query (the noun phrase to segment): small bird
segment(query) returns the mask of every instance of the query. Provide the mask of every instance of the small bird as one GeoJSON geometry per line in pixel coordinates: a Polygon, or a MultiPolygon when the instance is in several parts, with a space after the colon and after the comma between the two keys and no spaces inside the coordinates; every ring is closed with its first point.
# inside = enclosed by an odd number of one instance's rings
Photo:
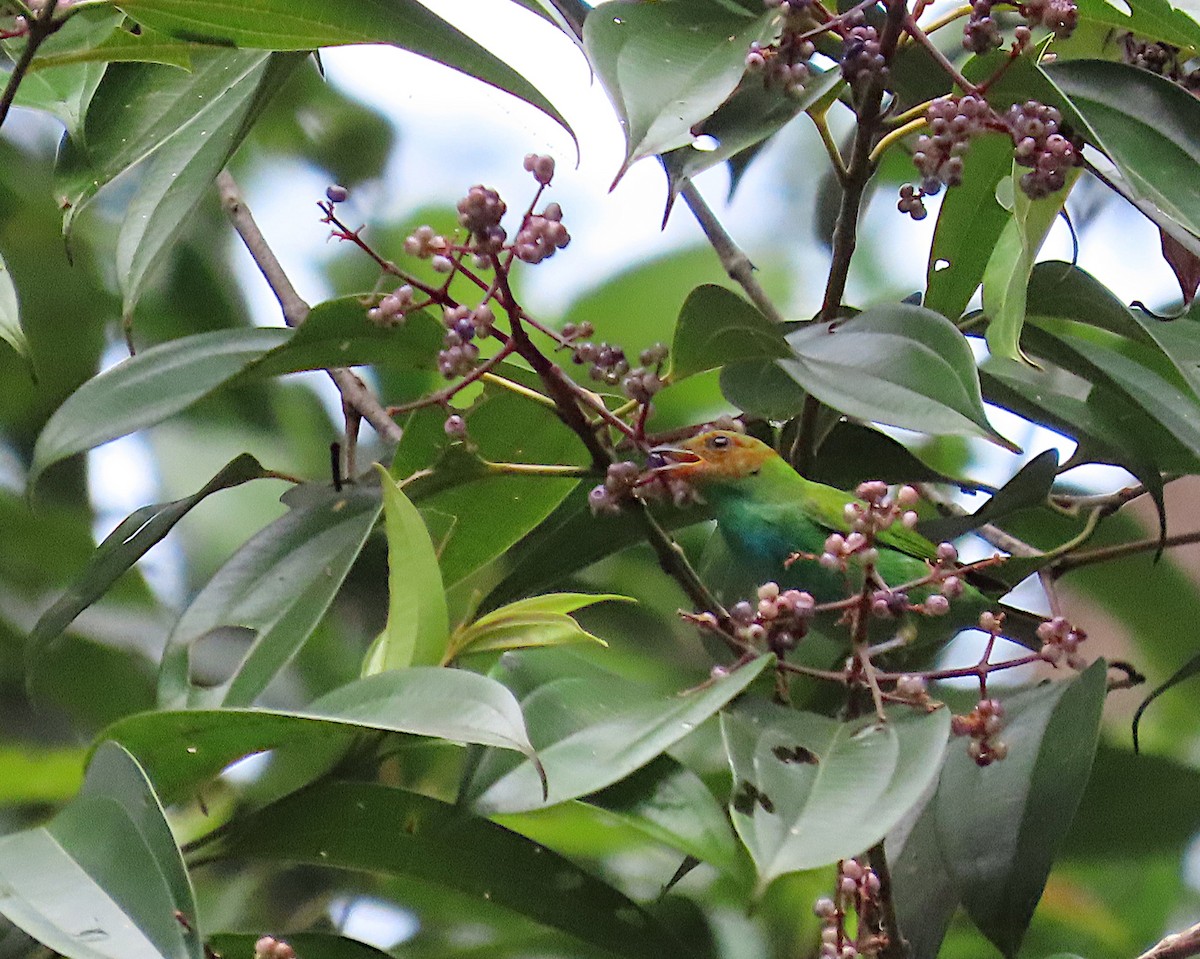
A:
{"type": "MultiPolygon", "coordinates": [[[[895,608],[902,622],[891,621],[890,630],[897,635],[913,634],[923,648],[930,641],[944,642],[960,630],[977,625],[984,612],[1000,609],[1035,625],[1043,621],[1032,614],[998,605],[956,573],[954,547],[932,543],[900,520],[901,510],[891,510],[896,520],[873,532],[873,544],[855,536],[855,521],[873,515],[869,503],[839,489],[803,478],[768,445],[750,436],[727,430],[707,431],[677,445],[657,447],[650,455],[650,475],[687,483],[710,505],[728,558],[721,578],[735,587],[724,591],[726,600],[754,600],[756,587],[769,582],[810,593],[816,603],[836,602],[857,594],[862,588],[862,551],[875,548],[874,570],[879,582],[876,603],[887,603],[887,589],[929,579],[935,568],[942,570],[937,580],[912,589],[895,606],[922,604],[932,615],[920,616],[895,608]]],[[[882,484],[867,484],[877,504],[888,489],[882,484]]],[[[872,639],[877,638],[884,621],[872,625],[872,639]]]]}

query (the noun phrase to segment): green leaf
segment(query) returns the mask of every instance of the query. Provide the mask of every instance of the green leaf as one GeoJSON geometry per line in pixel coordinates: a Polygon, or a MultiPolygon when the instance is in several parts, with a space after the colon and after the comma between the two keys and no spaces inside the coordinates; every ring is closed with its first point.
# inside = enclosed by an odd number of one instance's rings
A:
{"type": "Polygon", "coordinates": [[[239,147],[260,113],[294,68],[302,62],[306,54],[279,55],[261,54],[250,56],[242,55],[225,76],[225,86],[210,96],[199,111],[154,152],[143,173],[141,187],[128,203],[117,241],[117,267],[123,298],[123,315],[128,321],[151,275],[189,223],[192,212],[212,189],[213,181],[239,147]]]}
{"type": "Polygon", "coordinates": [[[675,198],[684,184],[702,172],[730,159],[769,138],[795,117],[838,89],[845,82],[839,70],[821,70],[813,66],[815,75],[806,82],[802,93],[792,96],[778,86],[765,84],[761,75],[748,75],[728,99],[697,128],[702,135],[716,141],[715,145],[707,141],[703,150],[693,140],[662,155],[668,176],[671,201],[675,198]]]}
{"type": "Polygon", "coordinates": [[[826,404],[853,417],[937,435],[979,435],[1012,449],[987,422],[973,356],[965,337],[944,316],[912,304],[894,303],[874,307],[849,319],[808,324],[787,336],[795,358],[779,362],[781,367],[808,392],[826,404]]]}
{"type": "Polygon", "coordinates": [[[401,669],[415,665],[436,665],[442,661],[448,642],[449,622],[438,559],[421,515],[391,476],[381,467],[377,467],[382,483],[389,570],[389,605],[388,618],[378,662],[384,670],[401,669]]]}
{"type": "Polygon", "coordinates": [[[1086,120],[1092,141],[1110,157],[1137,195],[1152,202],[1193,234],[1200,235],[1200,193],[1194,187],[1197,167],[1200,163],[1200,101],[1181,86],[1148,71],[1124,64],[1100,60],[1075,60],[1046,66],[1046,73],[1086,120]]]}
{"type": "Polygon", "coordinates": [[[886,725],[869,718],[845,722],[749,699],[722,716],[722,732],[734,780],[731,813],[734,825],[755,861],[763,888],[783,874],[820,867],[859,854],[879,842],[916,803],[936,776],[949,738],[950,716],[946,708],[922,715],[907,710],[894,713],[886,725]]]}
{"type": "Polygon", "coordinates": [[[970,150],[965,157],[963,183],[947,192],[940,208],[928,262],[923,305],[952,319],[958,318],[966,309],[975,291],[983,280],[985,268],[991,253],[1010,219],[1008,212],[997,202],[995,192],[999,183],[1010,175],[1012,167],[1012,143],[1009,137],[997,133],[972,137],[970,150]]]}
{"type": "Polygon", "coordinates": [[[91,560],[75,582],[39,619],[30,635],[26,650],[27,666],[32,684],[39,665],[62,632],[79,614],[101,596],[154,545],[162,540],[183,516],[210,494],[270,475],[255,459],[247,454],[241,454],[229,463],[197,493],[175,501],[143,507],[122,521],[97,548],[91,560]]]}
{"type": "Polygon", "coordinates": [[[705,284],[694,289],[685,302],[678,318],[672,348],[672,375],[679,380],[733,362],[756,359],[776,359],[790,356],[791,352],[780,328],[738,295],[723,287],[705,284]]]}
{"type": "Polygon", "coordinates": [[[1016,954],[1057,852],[1079,805],[1094,758],[1106,682],[1106,663],[1099,659],[1076,679],[1034,687],[1004,700],[1006,715],[1000,736],[1009,748],[1007,758],[980,769],[961,747],[949,751],[935,800],[938,830],[945,863],[960,887],[967,912],[986,937],[1009,958],[1016,954]]]}
{"type": "Polygon", "coordinates": [[[562,645],[580,642],[594,642],[607,647],[605,641],[584,630],[567,614],[599,602],[610,601],[634,602],[633,598],[612,594],[557,593],[532,597],[514,602],[488,613],[453,633],[446,655],[447,659],[479,652],[562,645]]]}
{"type": "Polygon", "coordinates": [[[778,362],[752,360],[723,366],[720,373],[721,392],[730,403],[749,415],[772,421],[785,421],[798,415],[802,411],[807,394],[796,381],[778,362]]]}
{"type": "Polygon", "coordinates": [[[28,362],[31,362],[30,348],[21,324],[19,306],[16,289],[4,260],[0,257],[0,337],[28,362]]]}
{"type": "Polygon", "coordinates": [[[952,540],[984,525],[1025,508],[1044,504],[1057,475],[1059,462],[1056,450],[1046,450],[1021,467],[1017,473],[973,513],[966,516],[937,518],[920,524],[917,530],[933,542],[940,542],[952,540]]]}
{"type": "Polygon", "coordinates": [[[1200,25],[1197,21],[1194,5],[1192,17],[1185,12],[1186,0],[1178,0],[1175,6],[1164,0],[1128,0],[1119,7],[1108,0],[1078,0],[1080,19],[1131,32],[1148,39],[1158,40],[1178,46],[1200,49],[1200,25]]]}
{"type": "Polygon", "coordinates": [[[322,488],[253,536],[216,572],[180,617],[167,640],[159,680],[159,702],[165,706],[249,706],[294,658],[331,604],[379,516],[381,501],[375,489],[355,488],[340,492],[322,488]],[[192,683],[190,666],[193,650],[205,637],[224,628],[253,630],[254,637],[227,679],[203,688],[192,683]]]}
{"type": "Polygon", "coordinates": [[[1134,715],[1131,726],[1133,742],[1135,751],[1139,749],[1138,733],[1141,719],[1146,709],[1153,701],[1173,687],[1188,680],[1200,674],[1200,653],[1188,660],[1167,679],[1152,691],[1139,705],[1134,715]]]}
{"type": "Polygon", "coordinates": [[[664,0],[653,4],[604,3],[590,11],[584,24],[584,49],[621,119],[626,137],[626,155],[617,179],[638,159],[680,147],[694,140],[692,127],[715,112],[736,88],[745,70],[745,56],[751,42],[769,40],[775,31],[773,11],[757,16],[716,0],[664,0]]]}
{"type": "Polygon", "coordinates": [[[443,64],[510,93],[540,109],[571,133],[570,127],[550,102],[515,70],[415,0],[245,0],[233,6],[218,0],[124,0],[116,5],[140,24],[183,39],[277,51],[306,51],[325,46],[379,43],[391,44],[443,64]]]}
{"type": "Polygon", "coordinates": [[[269,750],[287,748],[307,749],[331,743],[342,749],[358,734],[368,731],[401,733],[514,750],[532,758],[535,754],[529,740],[520,708],[512,694],[498,682],[468,671],[433,667],[414,667],[375,675],[337,688],[299,711],[234,708],[154,711],[127,717],[108,727],[103,736],[120,742],[143,762],[163,796],[175,802],[240,758],[269,750]]]}
{"type": "Polygon", "coordinates": [[[21,746],[0,743],[0,805],[32,803],[47,804],[65,802],[77,792],[82,782],[86,755],[82,748],[72,746],[47,748],[44,744],[21,746]]]}
{"type": "Polygon", "coordinates": [[[197,914],[190,882],[160,804],[138,763],[115,743],[104,743],[95,752],[80,794],[47,825],[0,838],[0,882],[6,893],[0,900],[0,914],[53,951],[70,959],[202,959],[202,946],[198,933],[175,919],[178,913],[193,924],[197,914]]]}
{"type": "Polygon", "coordinates": [[[412,878],[434,886],[445,894],[461,894],[476,902],[482,899],[616,955],[654,959],[678,954],[678,944],[640,906],[562,857],[495,824],[467,815],[461,808],[416,794],[369,783],[328,781],[303,791],[238,821],[220,840],[216,853],[233,858],[287,859],[293,862],[412,878]]]}
{"type": "Polygon", "coordinates": [[[209,394],[236,375],[250,361],[287,340],[292,331],[280,328],[233,329],[194,335],[155,346],[125,360],[79,386],[52,415],[39,436],[34,451],[29,482],[31,489],[44,469],[58,461],[166,419],[209,394]]]}
{"type": "Polygon", "coordinates": [[[575,704],[582,691],[575,681],[548,683],[522,705],[549,784],[548,796],[541,796],[536,768],[526,761],[511,769],[489,774],[486,762],[481,765],[467,792],[472,808],[482,815],[533,810],[602,790],[650,762],[696,728],[746,688],[772,659],[764,655],[703,688],[672,697],[649,695],[626,684],[612,685],[603,692],[607,705],[603,716],[585,716],[575,704]]]}
{"type": "Polygon", "coordinates": [[[1012,180],[1014,200],[1012,214],[992,251],[983,275],[982,285],[983,310],[989,320],[986,336],[989,352],[998,358],[1025,361],[1021,346],[1021,333],[1026,317],[1027,288],[1036,257],[1078,176],[1078,170],[1069,173],[1066,188],[1051,196],[1031,201],[1018,184],[1022,169],[1014,164],[1012,180]]]}

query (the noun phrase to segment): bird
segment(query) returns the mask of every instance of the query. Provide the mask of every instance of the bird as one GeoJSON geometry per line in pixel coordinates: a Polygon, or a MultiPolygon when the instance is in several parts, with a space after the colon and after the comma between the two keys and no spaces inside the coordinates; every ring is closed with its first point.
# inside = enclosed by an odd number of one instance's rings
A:
{"type": "MultiPolygon", "coordinates": [[[[717,522],[719,560],[706,566],[727,583],[722,599],[757,603],[756,590],[765,584],[807,592],[817,604],[833,603],[859,594],[863,589],[864,558],[873,557],[873,606],[872,641],[889,628],[897,645],[941,646],[961,630],[978,625],[982,614],[1000,610],[1023,626],[1012,639],[1037,647],[1035,632],[1043,617],[995,602],[959,573],[956,550],[949,544],[935,544],[910,527],[917,514],[894,505],[898,498],[888,498],[885,483],[864,484],[858,490],[868,493],[868,500],[800,476],[768,443],[732,430],[717,429],[703,432],[681,443],[652,448],[647,463],[647,478],[686,484],[705,501],[717,522]],[[864,536],[861,527],[872,524],[871,517],[890,516],[864,536]],[[903,585],[920,583],[899,596],[890,590],[903,585]]],[[[916,501],[912,490],[902,506],[916,501]]]]}

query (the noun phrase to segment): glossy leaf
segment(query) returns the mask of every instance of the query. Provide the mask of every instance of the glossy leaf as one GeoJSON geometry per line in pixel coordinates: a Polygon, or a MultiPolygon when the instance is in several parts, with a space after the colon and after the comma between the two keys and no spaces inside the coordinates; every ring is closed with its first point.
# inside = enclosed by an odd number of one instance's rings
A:
{"type": "Polygon", "coordinates": [[[963,181],[959,186],[948,190],[941,204],[928,262],[923,305],[952,319],[956,319],[966,310],[971,298],[983,280],[988,258],[1010,219],[1008,212],[997,202],[995,192],[999,183],[1010,175],[1012,167],[1012,139],[1002,135],[983,135],[972,138],[970,150],[965,157],[963,181]]]}
{"type": "Polygon", "coordinates": [[[1200,194],[1192,187],[1200,159],[1200,101],[1180,85],[1133,66],[1101,60],[1077,60],[1047,66],[1046,73],[1085,119],[1096,144],[1109,156],[1138,195],[1149,200],[1193,234],[1200,235],[1200,194]]]}
{"type": "Polygon", "coordinates": [[[605,716],[571,718],[572,698],[580,692],[570,682],[561,687],[550,684],[540,690],[536,701],[523,704],[532,738],[545,769],[550,792],[543,798],[536,768],[527,761],[489,781],[484,767],[468,789],[472,808],[482,815],[531,810],[593,793],[608,786],[650,762],[689,733],[746,688],[766,666],[771,657],[761,657],[704,688],[672,697],[653,696],[630,688],[609,699],[605,716]]]}
{"type": "Polygon", "coordinates": [[[919,524],[918,531],[935,543],[952,540],[972,530],[1022,509],[1044,504],[1057,475],[1059,462],[1057,450],[1046,450],[1028,462],[978,509],[967,516],[939,518],[919,524]]]}
{"type": "Polygon", "coordinates": [[[569,126],[554,107],[528,81],[501,60],[415,0],[269,0],[245,0],[232,7],[220,0],[124,0],[116,5],[140,24],[183,39],[277,51],[305,51],[327,46],[351,44],[387,43],[405,49],[460,71],[514,95],[540,109],[570,132],[569,126]]]}
{"type": "Polygon", "coordinates": [[[816,714],[781,708],[761,701],[748,701],[722,716],[722,732],[734,780],[731,813],[735,827],[754,858],[763,887],[781,875],[827,865],[859,854],[879,842],[918,801],[937,774],[949,735],[950,715],[946,708],[924,715],[897,712],[885,726],[869,717],[842,723],[816,714]]]}
{"type": "Polygon", "coordinates": [[[998,358],[1026,361],[1021,346],[1021,333],[1026,318],[1027,288],[1036,257],[1051,227],[1058,216],[1079,171],[1068,174],[1067,188],[1048,197],[1031,201],[1018,184],[1022,169],[1014,164],[1012,181],[1014,198],[1011,215],[992,251],[982,278],[983,309],[989,320],[986,335],[989,352],[998,358]]]}
{"type": "Polygon", "coordinates": [[[175,802],[237,760],[253,754],[284,748],[308,748],[331,743],[343,749],[357,735],[370,731],[401,733],[496,747],[534,756],[519,705],[511,693],[494,680],[463,670],[417,666],[369,677],[335,689],[299,711],[237,708],[170,710],[143,713],[117,721],[103,735],[124,744],[145,765],[162,795],[175,802]]]}
{"type": "Polygon", "coordinates": [[[734,362],[755,359],[776,359],[790,356],[791,352],[780,327],[739,296],[726,288],[713,285],[703,285],[693,290],[684,304],[677,321],[671,353],[673,377],[680,379],[734,362]]]}
{"type": "Polygon", "coordinates": [[[377,490],[354,488],[341,492],[322,489],[254,535],[212,577],[180,617],[167,640],[159,680],[159,701],[165,706],[249,706],[299,652],[334,599],[380,513],[381,503],[377,490]],[[228,628],[251,630],[255,634],[228,678],[212,686],[195,686],[191,674],[191,660],[195,647],[209,635],[228,628]]]}
{"type": "Polygon", "coordinates": [[[241,820],[222,839],[217,852],[231,858],[286,858],[293,862],[412,878],[449,893],[487,901],[617,955],[654,959],[677,954],[678,944],[646,912],[622,894],[561,857],[493,823],[470,816],[460,808],[418,794],[362,782],[330,782],[314,786],[241,820]]]}
{"type": "Polygon", "coordinates": [[[117,269],[123,296],[123,312],[127,321],[153,273],[187,225],[194,209],[212,190],[213,180],[240,146],[258,115],[305,55],[242,55],[230,65],[223,87],[214,91],[197,113],[154,152],[143,173],[142,185],[128,204],[116,244],[117,269]]]}
{"type": "Polygon", "coordinates": [[[1177,46],[1200,48],[1200,26],[1194,6],[1190,17],[1186,10],[1187,0],[1172,4],[1166,0],[1132,0],[1119,6],[1105,0],[1079,0],[1078,6],[1081,18],[1177,46]]]}
{"type": "Polygon", "coordinates": [[[945,317],[918,306],[896,303],[874,307],[850,319],[809,324],[787,336],[795,358],[779,364],[803,388],[829,406],[857,418],[938,435],[980,435],[1011,448],[989,425],[982,402],[974,359],[966,339],[945,317]]]}
{"type": "Polygon", "coordinates": [[[663,161],[668,174],[672,201],[687,181],[769,138],[790,121],[836,90],[845,82],[838,70],[820,71],[814,67],[816,74],[806,82],[802,93],[794,95],[785,92],[779,87],[765,84],[761,75],[748,75],[728,99],[697,128],[702,136],[712,140],[700,141],[703,149],[694,140],[664,154],[663,161]]]}
{"type": "Polygon", "coordinates": [[[807,394],[797,381],[777,362],[752,360],[723,366],[720,373],[721,392],[728,401],[749,415],[772,421],[787,421],[802,411],[807,394]]]}
{"type": "Polygon", "coordinates": [[[652,4],[605,3],[591,11],[584,24],[584,51],[620,116],[626,137],[626,157],[617,178],[636,160],[680,147],[693,140],[692,126],[710,116],[733,92],[745,70],[745,56],[751,42],[768,40],[774,31],[771,11],[756,17],[716,0],[666,0],[652,4]]]}
{"type": "Polygon", "coordinates": [[[106,742],[95,752],[80,794],[45,826],[0,837],[0,880],[7,894],[0,898],[0,913],[51,950],[69,959],[201,959],[202,947],[198,934],[175,919],[177,914],[194,920],[197,912],[183,861],[157,799],[140,766],[123,748],[106,742]]]}
{"type": "Polygon", "coordinates": [[[126,518],[97,548],[90,562],[70,588],[40,617],[29,638],[27,648],[27,664],[32,673],[65,628],[85,609],[107,592],[116,580],[129,569],[153,546],[162,540],[183,516],[210,494],[270,475],[253,457],[243,454],[234,459],[195,494],[175,501],[143,507],[126,518]]]}
{"type": "Polygon", "coordinates": [[[29,482],[32,487],[42,472],[49,466],[65,458],[166,419],[204,397],[235,376],[248,362],[286,341],[292,332],[279,328],[235,329],[199,334],[155,346],[125,360],[88,381],[69,395],[43,428],[35,447],[29,482]]]}
{"type": "Polygon", "coordinates": [[[17,292],[7,267],[2,258],[0,258],[0,338],[6,342],[19,354],[28,361],[30,357],[30,348],[21,324],[17,292]]]}
{"type": "Polygon", "coordinates": [[[945,862],[961,889],[964,906],[976,925],[1007,956],[1015,956],[1043,888],[1053,860],[1082,797],[1094,756],[1105,689],[1106,664],[1100,659],[1076,679],[1035,687],[1005,699],[1006,716],[1001,737],[1008,746],[1008,758],[984,768],[977,767],[962,748],[950,750],[935,799],[938,830],[945,862]]]}
{"type": "Polygon", "coordinates": [[[599,602],[610,601],[634,602],[633,598],[612,594],[587,594],[557,593],[531,597],[508,604],[480,617],[468,625],[459,628],[452,634],[446,656],[447,660],[474,653],[545,646],[554,646],[582,642],[594,642],[606,647],[605,641],[585,630],[568,614],[599,602]]]}
{"type": "Polygon", "coordinates": [[[388,620],[378,658],[382,670],[401,669],[415,665],[437,665],[442,661],[447,647],[449,628],[448,616],[437,556],[421,515],[387,472],[378,467],[382,485],[389,568],[388,582],[389,596],[388,620]]]}

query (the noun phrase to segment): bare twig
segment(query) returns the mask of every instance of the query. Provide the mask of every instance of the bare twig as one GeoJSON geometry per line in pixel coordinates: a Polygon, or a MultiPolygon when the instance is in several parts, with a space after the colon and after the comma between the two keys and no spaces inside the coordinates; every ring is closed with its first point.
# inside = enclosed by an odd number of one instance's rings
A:
{"type": "Polygon", "coordinates": [[[26,44],[9,77],[3,91],[0,95],[0,127],[4,123],[10,111],[20,84],[27,73],[38,50],[43,42],[61,27],[66,19],[55,20],[54,16],[57,0],[49,0],[34,19],[27,19],[28,29],[26,44]]]}
{"type": "Polygon", "coordinates": [[[1137,959],[1186,959],[1190,957],[1200,955],[1200,922],[1180,932],[1167,936],[1141,955],[1137,959]]]}
{"type": "MultiPolygon", "coordinates": [[[[307,318],[310,308],[297,292],[244,202],[236,182],[227,171],[221,171],[216,181],[223,208],[279,303],[286,325],[294,327],[301,325],[307,318]]],[[[341,394],[344,403],[369,423],[385,441],[397,443],[404,433],[391,418],[363,381],[350,369],[338,367],[327,371],[341,394]]],[[[347,459],[352,460],[353,454],[348,433],[347,459]]]]}
{"type": "Polygon", "coordinates": [[[1065,555],[1054,562],[1051,567],[1055,575],[1059,576],[1072,570],[1141,553],[1157,551],[1160,547],[1167,548],[1200,543],[1200,530],[1161,538],[1157,536],[1065,555]]]}

